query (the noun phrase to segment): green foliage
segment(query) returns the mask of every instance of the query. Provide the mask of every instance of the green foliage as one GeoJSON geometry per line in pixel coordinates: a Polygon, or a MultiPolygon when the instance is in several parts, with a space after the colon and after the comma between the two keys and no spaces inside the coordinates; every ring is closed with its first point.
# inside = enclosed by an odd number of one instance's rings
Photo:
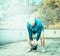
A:
{"type": "MultiPolygon", "coordinates": [[[[60,19],[60,0],[43,0],[41,5],[39,5],[39,7],[36,7],[37,8],[37,13],[35,13],[35,15],[37,15],[38,18],[43,21],[43,23],[46,28],[49,28],[50,25],[54,25],[57,24],[58,22],[60,22],[59,18],[60,19]],[[37,15],[38,13],[39,15],[37,15]]],[[[33,14],[34,14],[34,13],[33,14]]]]}

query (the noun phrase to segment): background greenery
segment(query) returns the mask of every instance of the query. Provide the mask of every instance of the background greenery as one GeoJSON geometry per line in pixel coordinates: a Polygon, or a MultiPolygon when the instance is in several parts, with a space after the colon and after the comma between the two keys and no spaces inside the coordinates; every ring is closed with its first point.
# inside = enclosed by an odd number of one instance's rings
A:
{"type": "MultiPolygon", "coordinates": [[[[0,0],[0,28],[5,28],[2,26],[4,26],[6,22],[7,25],[9,20],[11,19],[8,18],[18,14],[21,15],[31,15],[32,13],[32,16],[36,17],[41,20],[42,20],[43,24],[46,30],[47,29],[60,29],[60,0],[0,0]]],[[[18,20],[17,18],[16,20],[18,20]]],[[[12,21],[10,21],[10,22],[11,22],[12,21]]]]}

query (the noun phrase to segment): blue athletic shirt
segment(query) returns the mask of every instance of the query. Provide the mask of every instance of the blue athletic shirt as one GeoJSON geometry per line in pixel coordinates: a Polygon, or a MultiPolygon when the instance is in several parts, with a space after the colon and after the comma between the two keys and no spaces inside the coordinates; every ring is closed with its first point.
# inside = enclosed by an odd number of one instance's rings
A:
{"type": "Polygon", "coordinates": [[[41,28],[41,26],[43,26],[41,21],[35,18],[34,17],[35,23],[34,27],[32,27],[29,23],[28,21],[27,24],[27,28],[31,28],[29,29],[33,31],[34,32],[35,32],[39,29],[37,28],[41,28]]]}

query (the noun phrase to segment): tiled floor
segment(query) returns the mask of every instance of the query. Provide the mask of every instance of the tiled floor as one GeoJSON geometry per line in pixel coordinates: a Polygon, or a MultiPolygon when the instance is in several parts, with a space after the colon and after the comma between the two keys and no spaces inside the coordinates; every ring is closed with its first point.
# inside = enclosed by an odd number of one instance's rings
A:
{"type": "Polygon", "coordinates": [[[28,49],[28,45],[26,41],[19,42],[8,44],[1,46],[0,47],[0,56],[60,56],[60,39],[46,39],[45,43],[45,47],[46,53],[42,53],[41,50],[41,45],[38,41],[39,46],[38,44],[38,49],[35,51],[34,51],[27,53],[26,50],[28,49]]]}

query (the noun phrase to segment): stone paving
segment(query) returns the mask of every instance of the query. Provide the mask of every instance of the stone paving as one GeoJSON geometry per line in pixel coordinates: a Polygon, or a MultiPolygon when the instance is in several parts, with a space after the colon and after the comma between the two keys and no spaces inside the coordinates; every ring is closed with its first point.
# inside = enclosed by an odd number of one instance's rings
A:
{"type": "Polygon", "coordinates": [[[26,41],[23,41],[14,43],[8,44],[1,46],[0,47],[0,56],[60,56],[60,39],[46,39],[45,42],[45,48],[46,52],[44,53],[41,52],[41,45],[38,41],[39,46],[38,44],[38,49],[35,51],[29,52],[29,53],[25,51],[28,49],[28,45],[26,41]]]}

